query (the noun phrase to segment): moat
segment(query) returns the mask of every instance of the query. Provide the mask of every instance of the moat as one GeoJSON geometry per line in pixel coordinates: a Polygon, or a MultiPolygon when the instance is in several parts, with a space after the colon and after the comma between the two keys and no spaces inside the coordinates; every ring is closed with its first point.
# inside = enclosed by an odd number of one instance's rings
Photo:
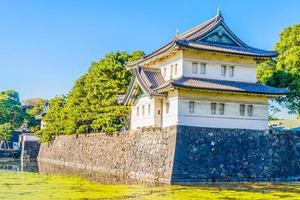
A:
{"type": "Polygon", "coordinates": [[[18,160],[6,159],[0,160],[0,199],[11,200],[44,199],[42,200],[55,199],[147,199],[238,199],[300,199],[300,182],[294,182],[266,183],[267,182],[255,183],[240,182],[238,183],[217,183],[203,184],[188,186],[174,185],[138,184],[133,182],[115,179],[112,177],[106,177],[101,175],[88,172],[82,173],[70,170],[66,170],[58,166],[50,166],[40,165],[41,170],[38,163],[34,162],[26,162],[22,163],[18,160]]]}

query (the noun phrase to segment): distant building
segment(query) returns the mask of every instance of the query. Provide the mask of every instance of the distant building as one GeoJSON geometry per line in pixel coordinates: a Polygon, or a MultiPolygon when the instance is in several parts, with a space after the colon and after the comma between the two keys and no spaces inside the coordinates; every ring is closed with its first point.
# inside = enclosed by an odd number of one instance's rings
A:
{"type": "Polygon", "coordinates": [[[22,126],[13,132],[11,138],[7,141],[1,143],[3,144],[0,144],[0,149],[9,149],[20,150],[21,146],[21,141],[22,135],[27,134],[32,134],[32,133],[28,128],[26,125],[24,125],[22,126]]]}
{"type": "Polygon", "coordinates": [[[287,94],[287,89],[275,88],[257,83],[256,74],[256,66],[258,62],[274,58],[279,54],[275,51],[266,51],[251,47],[239,39],[227,26],[222,15],[219,11],[216,16],[209,20],[181,34],[176,34],[172,41],[150,54],[145,56],[141,59],[127,64],[127,69],[132,72],[133,77],[126,94],[117,99],[124,104],[131,106],[130,123],[133,130],[148,126],[159,127],[167,127],[175,125],[183,125],[201,127],[247,129],[268,130],[268,99],[287,94]]]}
{"type": "Polygon", "coordinates": [[[42,118],[48,113],[50,106],[49,102],[47,100],[44,105],[43,110],[40,115],[39,115],[35,117],[36,119],[40,124],[40,129],[44,129],[46,125],[46,124],[43,120],[42,118]]]}

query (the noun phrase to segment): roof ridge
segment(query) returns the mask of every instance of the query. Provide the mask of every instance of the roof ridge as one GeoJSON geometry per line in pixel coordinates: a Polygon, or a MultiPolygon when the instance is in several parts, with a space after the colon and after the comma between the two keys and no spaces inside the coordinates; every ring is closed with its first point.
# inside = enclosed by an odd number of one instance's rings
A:
{"type": "Polygon", "coordinates": [[[278,53],[277,51],[268,51],[260,49],[253,49],[242,47],[233,46],[217,44],[213,44],[200,42],[187,41],[179,40],[181,41],[177,41],[177,44],[184,47],[191,48],[200,49],[214,52],[227,53],[235,54],[239,54],[247,56],[255,56],[259,58],[260,57],[264,58],[269,57],[275,57],[279,54],[278,53]]]}
{"type": "MultiPolygon", "coordinates": [[[[238,83],[243,83],[250,84],[254,84],[258,85],[257,84],[265,86],[272,87],[272,86],[267,85],[257,82],[251,82],[241,81],[231,80],[217,79],[207,78],[195,77],[191,77],[185,76],[181,78],[195,79],[198,80],[208,80],[215,81],[226,82],[233,83],[231,82],[238,83]]],[[[178,80],[180,80],[179,78],[178,80]]],[[[283,87],[282,89],[284,89],[283,87]]]]}
{"type": "Polygon", "coordinates": [[[195,26],[190,29],[189,29],[183,33],[178,36],[179,39],[182,39],[186,37],[184,36],[188,37],[189,36],[185,36],[189,34],[190,35],[191,35],[195,32],[196,32],[200,29],[206,28],[204,27],[207,26],[211,23],[217,21],[219,19],[223,20],[223,18],[217,15],[215,16],[214,17],[207,20],[206,21],[195,26]]]}
{"type": "Polygon", "coordinates": [[[152,68],[146,67],[139,65],[138,66],[138,67],[145,71],[159,72],[160,72],[160,69],[156,68],[152,68]]]}
{"type": "Polygon", "coordinates": [[[222,15],[219,10],[214,17],[188,30],[181,34],[177,35],[169,42],[160,48],[159,48],[144,56],[140,59],[135,61],[126,63],[126,67],[133,67],[140,63],[167,52],[173,50],[175,46],[198,49],[207,51],[223,53],[247,56],[251,57],[255,57],[259,59],[268,59],[276,56],[279,54],[275,51],[268,51],[252,47],[248,45],[239,38],[226,24],[222,15]],[[226,42],[226,38],[217,39],[211,38],[212,39],[211,43],[202,43],[205,39],[215,35],[214,31],[218,31],[218,34],[222,35],[222,32],[225,31],[229,41],[223,45],[221,39],[224,39],[226,42]],[[216,29],[221,28],[221,31],[216,29]],[[192,44],[188,45],[190,41],[192,44]],[[240,50],[237,48],[241,48],[240,50]]]}

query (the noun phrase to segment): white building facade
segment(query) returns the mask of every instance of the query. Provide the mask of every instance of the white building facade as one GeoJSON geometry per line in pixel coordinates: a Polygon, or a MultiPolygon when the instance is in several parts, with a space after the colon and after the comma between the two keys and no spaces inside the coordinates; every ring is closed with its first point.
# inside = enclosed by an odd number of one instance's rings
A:
{"type": "Polygon", "coordinates": [[[256,66],[258,61],[270,59],[277,56],[277,52],[260,50],[248,46],[235,36],[225,24],[220,12],[215,17],[201,24],[182,34],[176,36],[167,45],[137,61],[127,64],[127,68],[133,73],[133,78],[123,100],[124,105],[130,105],[132,109],[130,115],[131,129],[135,130],[145,127],[167,127],[177,125],[217,128],[268,130],[268,99],[286,94],[286,89],[275,88],[264,85],[258,84],[256,78],[256,66]]]}

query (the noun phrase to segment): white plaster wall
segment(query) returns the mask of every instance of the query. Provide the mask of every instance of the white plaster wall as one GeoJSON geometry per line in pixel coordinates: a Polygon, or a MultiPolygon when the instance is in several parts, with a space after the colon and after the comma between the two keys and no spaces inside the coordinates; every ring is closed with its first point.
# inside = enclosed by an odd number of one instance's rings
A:
{"type": "Polygon", "coordinates": [[[159,66],[161,70],[161,74],[162,74],[166,82],[167,81],[171,79],[177,79],[181,77],[182,77],[183,71],[183,59],[181,58],[176,58],[176,59],[163,63],[159,66]],[[171,68],[172,64],[174,66],[173,74],[171,77],[171,68]],[[174,74],[175,66],[177,63],[177,72],[178,73],[174,74]],[[166,68],[166,74],[164,77],[164,68],[166,68]]]}
{"type": "Polygon", "coordinates": [[[154,117],[155,116],[154,126],[161,127],[162,125],[162,110],[163,100],[159,99],[155,99],[154,101],[155,107],[154,109],[155,111],[154,117]]]}
{"type": "Polygon", "coordinates": [[[177,125],[178,121],[178,109],[179,111],[178,104],[178,97],[170,97],[164,100],[163,101],[163,113],[162,126],[165,127],[171,126],[173,125],[177,125]],[[167,114],[166,109],[167,111],[166,106],[167,101],[169,104],[169,111],[167,114]]]}
{"type": "Polygon", "coordinates": [[[220,62],[216,61],[202,60],[183,59],[183,75],[187,77],[207,78],[212,79],[230,80],[233,81],[251,82],[255,83],[256,81],[256,66],[254,65],[247,65],[239,63],[220,62]],[[206,63],[206,74],[200,74],[200,63],[206,63]],[[192,73],[192,65],[193,61],[198,63],[198,67],[197,74],[192,73]],[[221,76],[221,65],[226,65],[227,67],[227,72],[226,76],[221,76]],[[229,74],[229,66],[233,66],[235,67],[234,72],[234,77],[230,77],[229,74]]]}
{"type": "Polygon", "coordinates": [[[237,128],[254,129],[263,130],[268,129],[268,105],[260,104],[253,104],[253,116],[247,116],[247,108],[246,106],[245,112],[245,116],[240,116],[240,104],[231,102],[217,102],[217,107],[216,114],[211,114],[211,101],[195,101],[195,109],[193,114],[189,112],[189,99],[179,99],[178,106],[179,110],[178,115],[178,125],[185,125],[203,127],[228,128],[237,128]],[[225,114],[223,115],[219,114],[218,103],[225,103],[225,114]]]}
{"type": "Polygon", "coordinates": [[[147,97],[143,97],[138,100],[136,105],[132,106],[131,117],[131,129],[135,130],[139,128],[150,126],[159,126],[166,127],[176,125],[183,125],[203,127],[222,128],[230,128],[251,129],[264,130],[268,129],[268,104],[257,104],[241,103],[246,105],[244,116],[240,116],[240,103],[237,102],[212,102],[217,103],[216,114],[211,114],[211,101],[192,100],[184,98],[178,98],[178,96],[172,96],[163,100],[157,100],[147,97]],[[219,103],[225,103],[225,112],[223,115],[219,114],[219,103]],[[189,101],[195,101],[194,113],[189,113],[189,101]],[[253,105],[253,116],[248,116],[247,111],[247,105],[253,105]],[[169,102],[169,112],[167,113],[166,103],[169,102]],[[145,106],[145,115],[142,114],[142,106],[145,106]],[[137,107],[141,109],[138,117],[137,115],[137,107]],[[151,106],[150,114],[148,114],[148,105],[151,106]],[[162,113],[163,117],[161,120],[158,110],[162,113]],[[161,111],[161,102],[163,106],[161,111]]]}
{"type": "Polygon", "coordinates": [[[147,96],[143,97],[142,97],[136,101],[138,102],[133,106],[132,105],[131,114],[131,129],[134,130],[135,130],[142,127],[149,126],[154,126],[155,124],[155,108],[154,99],[151,98],[147,96]],[[142,106],[146,107],[145,108],[145,113],[143,116],[142,110],[142,106]],[[151,109],[150,110],[150,115],[148,112],[148,106],[149,104],[151,109]],[[137,107],[139,107],[139,116],[137,116],[137,107]]]}

